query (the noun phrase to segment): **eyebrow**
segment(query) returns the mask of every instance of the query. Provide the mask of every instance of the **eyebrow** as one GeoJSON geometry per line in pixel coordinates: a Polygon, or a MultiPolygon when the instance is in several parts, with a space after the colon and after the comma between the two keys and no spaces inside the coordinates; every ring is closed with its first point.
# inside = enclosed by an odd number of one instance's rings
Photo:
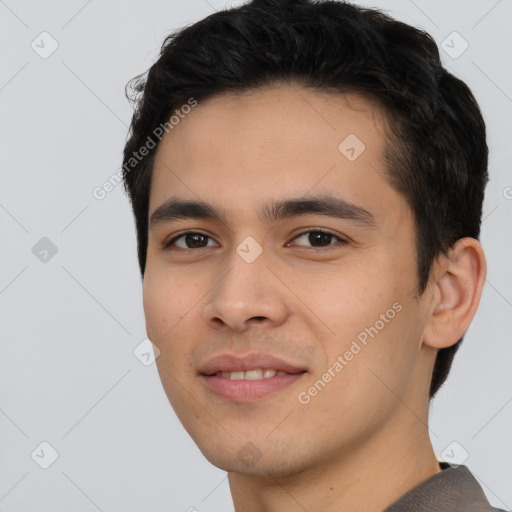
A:
{"type": "MultiPolygon", "coordinates": [[[[364,208],[336,196],[325,194],[323,195],[309,196],[273,201],[263,206],[259,213],[259,219],[268,224],[274,223],[280,220],[291,217],[312,214],[327,216],[339,219],[348,220],[365,227],[376,228],[376,222],[374,216],[364,208]]],[[[152,213],[149,220],[149,230],[159,224],[181,219],[195,219],[210,220],[228,224],[225,211],[203,201],[174,198],[170,198],[152,213]]]]}

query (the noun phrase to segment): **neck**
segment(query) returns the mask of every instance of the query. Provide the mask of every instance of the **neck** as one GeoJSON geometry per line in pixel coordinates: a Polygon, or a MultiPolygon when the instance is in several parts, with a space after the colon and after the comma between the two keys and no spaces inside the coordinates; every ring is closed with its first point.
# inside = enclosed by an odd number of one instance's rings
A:
{"type": "Polygon", "coordinates": [[[321,510],[325,512],[354,512],[362,510],[369,512],[381,512],[413,487],[441,470],[432,447],[426,426],[410,411],[403,411],[404,417],[390,423],[380,432],[357,447],[352,447],[313,467],[303,468],[291,475],[281,476],[255,475],[229,472],[229,483],[236,512],[302,512],[306,510],[321,510]]]}

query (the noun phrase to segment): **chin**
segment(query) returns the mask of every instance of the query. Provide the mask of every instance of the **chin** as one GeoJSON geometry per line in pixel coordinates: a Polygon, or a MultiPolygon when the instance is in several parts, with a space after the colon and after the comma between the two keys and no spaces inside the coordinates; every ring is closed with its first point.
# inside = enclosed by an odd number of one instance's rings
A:
{"type": "Polygon", "coordinates": [[[198,446],[205,458],[213,465],[224,471],[264,477],[270,477],[279,478],[289,476],[300,472],[306,468],[305,460],[299,460],[297,452],[293,452],[278,450],[274,447],[263,448],[260,450],[252,443],[244,440],[237,443],[231,441],[229,446],[198,446]],[[240,446],[237,450],[236,444],[240,446]]]}
{"type": "Polygon", "coordinates": [[[219,457],[206,457],[209,462],[220,469],[229,473],[236,473],[261,477],[278,478],[287,477],[299,472],[297,469],[290,467],[289,463],[274,463],[261,461],[253,465],[247,465],[235,459],[227,460],[224,456],[221,460],[219,457]]]}

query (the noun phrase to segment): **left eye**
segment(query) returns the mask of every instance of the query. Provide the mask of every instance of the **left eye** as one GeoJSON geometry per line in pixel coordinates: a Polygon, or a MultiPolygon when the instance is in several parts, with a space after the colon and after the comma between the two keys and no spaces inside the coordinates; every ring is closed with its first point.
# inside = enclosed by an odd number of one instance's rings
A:
{"type": "Polygon", "coordinates": [[[294,238],[295,241],[300,240],[304,242],[309,243],[314,247],[325,247],[334,244],[330,242],[334,239],[343,244],[347,243],[346,241],[334,234],[323,231],[318,230],[314,231],[308,231],[301,234],[294,238]]]}

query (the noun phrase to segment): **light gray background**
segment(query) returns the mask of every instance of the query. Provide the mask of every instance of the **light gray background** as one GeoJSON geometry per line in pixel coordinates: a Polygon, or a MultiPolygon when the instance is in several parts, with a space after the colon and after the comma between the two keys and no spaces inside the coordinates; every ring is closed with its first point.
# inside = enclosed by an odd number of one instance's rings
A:
{"type": "MultiPolygon", "coordinates": [[[[191,506],[200,512],[233,510],[226,475],[206,461],[184,431],[167,401],[154,365],[145,366],[132,352],[146,338],[133,222],[127,198],[119,185],[101,201],[91,193],[117,172],[132,110],[124,96],[124,83],[153,64],[165,36],[173,29],[193,22],[229,4],[220,0],[158,1],[56,1],[0,0],[0,143],[0,251],[0,317],[1,339],[0,372],[0,511],[187,511],[191,506]],[[32,249],[45,236],[58,248],[55,255],[40,253],[32,249]],[[51,39],[38,35],[46,30],[60,46],[45,60],[31,48],[32,40],[40,52],[51,50],[51,39]],[[48,442],[60,455],[47,470],[39,466],[51,462],[51,450],[40,442],[48,442]]],[[[452,53],[441,50],[444,64],[471,87],[484,112],[489,134],[491,180],[487,190],[481,239],[488,259],[488,276],[479,310],[455,361],[451,376],[431,408],[431,434],[436,453],[465,458],[493,504],[509,511],[512,505],[511,469],[512,451],[512,346],[509,323],[512,314],[511,229],[512,205],[511,142],[512,90],[511,0],[448,1],[398,0],[359,3],[388,10],[393,16],[427,30],[452,53]],[[453,33],[457,31],[470,47],[455,59],[465,42],[453,33]]]]}

